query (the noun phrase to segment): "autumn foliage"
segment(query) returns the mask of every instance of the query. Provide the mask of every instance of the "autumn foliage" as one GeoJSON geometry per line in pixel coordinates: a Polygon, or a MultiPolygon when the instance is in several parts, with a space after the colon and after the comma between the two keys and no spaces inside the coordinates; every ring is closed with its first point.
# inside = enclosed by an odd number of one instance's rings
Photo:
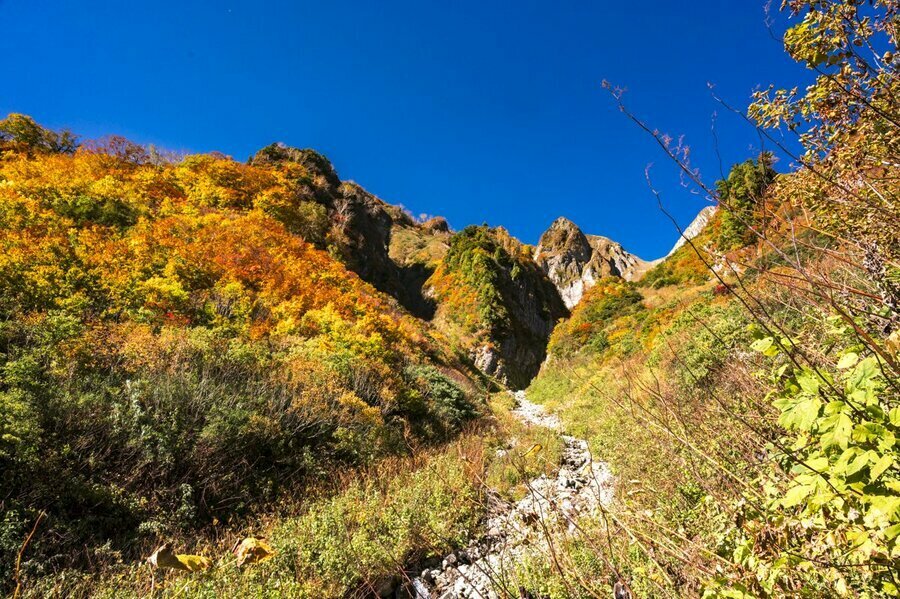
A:
{"type": "Polygon", "coordinates": [[[466,392],[468,383],[434,342],[425,326],[352,272],[329,251],[329,207],[316,193],[321,182],[301,164],[289,161],[252,166],[216,154],[167,159],[118,137],[76,146],[21,115],[11,115],[0,128],[0,468],[3,472],[1,537],[11,540],[0,547],[0,575],[5,581],[22,533],[39,509],[47,510],[49,533],[36,542],[32,552],[72,550],[68,562],[92,559],[78,549],[110,542],[120,550],[145,537],[244,512],[314,479],[338,463],[359,464],[447,434],[474,413],[466,392]]]}

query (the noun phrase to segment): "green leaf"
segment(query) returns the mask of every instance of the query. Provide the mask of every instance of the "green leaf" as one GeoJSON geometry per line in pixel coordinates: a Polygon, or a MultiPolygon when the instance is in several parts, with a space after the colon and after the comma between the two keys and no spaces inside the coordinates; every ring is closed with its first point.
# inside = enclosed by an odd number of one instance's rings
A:
{"type": "Polygon", "coordinates": [[[772,347],[775,340],[770,336],[759,339],[753,342],[750,346],[752,350],[762,353],[764,353],[772,347]]]}
{"type": "Polygon", "coordinates": [[[842,412],[829,417],[822,421],[822,425],[828,432],[822,436],[822,444],[825,449],[836,445],[845,450],[848,445],[853,425],[852,421],[848,415],[842,412]]]}
{"type": "Polygon", "coordinates": [[[900,523],[898,523],[885,529],[884,534],[886,539],[890,540],[896,538],[900,533],[900,523]]]}
{"type": "Polygon", "coordinates": [[[889,413],[889,417],[890,423],[894,426],[900,427],[900,407],[896,407],[891,409],[889,413]]]}
{"type": "Polygon", "coordinates": [[[815,485],[797,485],[786,492],[784,497],[780,501],[781,505],[786,508],[794,507],[804,501],[815,489],[815,485]]]}
{"type": "Polygon", "coordinates": [[[822,405],[822,401],[817,397],[814,396],[798,401],[790,408],[784,412],[779,420],[782,424],[788,428],[793,428],[803,431],[810,431],[815,423],[822,405]]]}
{"type": "Polygon", "coordinates": [[[849,447],[843,451],[834,464],[831,471],[836,475],[840,476],[843,475],[848,475],[848,469],[850,462],[860,451],[854,447],[849,447]]]}
{"type": "Polygon", "coordinates": [[[869,451],[859,455],[852,460],[847,467],[846,471],[846,475],[851,476],[861,470],[869,464],[870,460],[870,455],[875,456],[874,452],[869,451]]]}
{"type": "Polygon", "coordinates": [[[852,439],[857,442],[864,443],[870,442],[875,443],[882,439],[886,430],[884,426],[871,422],[865,422],[855,426],[852,433],[852,439]]]}
{"type": "Polygon", "coordinates": [[[848,381],[848,387],[850,391],[861,389],[869,389],[875,381],[874,380],[879,373],[877,362],[874,357],[868,357],[858,363],[849,376],[848,381]]]}
{"type": "Polygon", "coordinates": [[[882,451],[886,452],[891,450],[895,446],[896,442],[896,438],[893,432],[889,430],[885,429],[883,434],[881,438],[878,443],[878,448],[882,451]]]}
{"type": "Polygon", "coordinates": [[[854,352],[850,352],[843,355],[837,364],[837,368],[843,370],[853,367],[859,360],[859,356],[854,352]]]}
{"type": "Polygon", "coordinates": [[[879,459],[870,469],[871,480],[874,481],[893,464],[894,460],[893,455],[886,454],[879,459]]]}
{"type": "Polygon", "coordinates": [[[807,370],[805,370],[797,376],[797,382],[803,391],[811,395],[818,395],[820,384],[820,378],[815,374],[807,370]]]}
{"type": "Polygon", "coordinates": [[[889,524],[892,518],[894,518],[900,509],[900,497],[894,496],[874,496],[871,501],[871,505],[864,517],[865,524],[869,527],[876,527],[889,524]]]}

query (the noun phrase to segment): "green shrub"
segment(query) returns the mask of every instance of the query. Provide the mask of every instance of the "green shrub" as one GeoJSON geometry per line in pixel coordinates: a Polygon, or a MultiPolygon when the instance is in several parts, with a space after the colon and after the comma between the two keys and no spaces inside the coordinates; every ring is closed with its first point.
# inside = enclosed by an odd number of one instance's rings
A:
{"type": "Polygon", "coordinates": [[[724,251],[747,245],[756,237],[752,231],[763,223],[762,201],[767,188],[774,180],[777,174],[773,169],[774,157],[771,153],[763,152],[758,157],[733,166],[727,178],[717,182],[717,191],[721,199],[720,224],[718,231],[717,246],[724,251]]]}
{"type": "Polygon", "coordinates": [[[433,426],[438,428],[445,434],[458,431],[465,422],[475,417],[478,413],[476,407],[461,387],[448,376],[431,365],[420,365],[407,368],[406,374],[413,379],[425,402],[425,411],[433,426]]]}
{"type": "Polygon", "coordinates": [[[70,131],[55,132],[40,126],[29,116],[15,113],[11,113],[4,119],[0,121],[0,142],[12,142],[16,144],[22,144],[34,150],[55,153],[73,153],[79,145],[76,138],[70,131]]]}

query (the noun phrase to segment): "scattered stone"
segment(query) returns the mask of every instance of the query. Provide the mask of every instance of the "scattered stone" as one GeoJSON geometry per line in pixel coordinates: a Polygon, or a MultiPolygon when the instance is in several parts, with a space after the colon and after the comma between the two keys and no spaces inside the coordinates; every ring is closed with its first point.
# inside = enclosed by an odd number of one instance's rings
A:
{"type": "MultiPolygon", "coordinates": [[[[554,477],[539,476],[528,483],[528,494],[518,502],[510,504],[495,493],[488,493],[488,516],[483,526],[486,532],[460,551],[447,555],[441,563],[441,570],[426,570],[412,581],[410,593],[417,599],[453,599],[462,598],[495,599],[519,594],[516,586],[506,589],[498,586],[501,580],[513,585],[508,576],[518,562],[528,555],[548,552],[549,546],[544,530],[549,530],[553,534],[577,534],[577,528],[572,518],[578,514],[589,514],[610,503],[612,496],[612,477],[606,464],[593,460],[587,442],[567,435],[559,435],[564,443],[561,466],[554,477]]],[[[515,392],[517,404],[512,413],[525,423],[558,431],[562,429],[560,420],[554,415],[546,414],[541,406],[527,400],[524,391],[515,392]]]]}

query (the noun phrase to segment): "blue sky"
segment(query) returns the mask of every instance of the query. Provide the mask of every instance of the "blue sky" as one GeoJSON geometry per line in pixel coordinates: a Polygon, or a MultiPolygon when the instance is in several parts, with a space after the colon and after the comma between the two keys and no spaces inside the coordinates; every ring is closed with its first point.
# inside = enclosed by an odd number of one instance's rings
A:
{"type": "MultiPolygon", "coordinates": [[[[628,89],[628,104],[655,127],[673,135],[684,134],[698,167],[712,180],[720,174],[709,124],[717,107],[706,86],[711,81],[727,100],[744,107],[756,86],[802,84],[808,76],[791,61],[764,27],[763,0],[694,0],[512,2],[459,0],[454,2],[332,1],[300,2],[231,1],[131,2],[0,0],[0,56],[5,57],[0,89],[0,113],[24,112],[51,127],[68,127],[89,138],[113,132],[144,143],[197,152],[218,150],[242,160],[272,140],[319,150],[332,160],[342,178],[354,180],[385,200],[404,205],[415,214],[443,214],[455,228],[482,222],[504,226],[529,244],[559,215],[568,216],[587,232],[607,235],[647,259],[666,253],[677,234],[658,208],[644,181],[644,166],[654,162],[654,180],[670,209],[684,226],[706,202],[684,190],[656,146],[618,111],[599,86],[604,78],[628,89]]],[[[719,147],[726,166],[754,154],[761,147],[757,134],[734,116],[718,112],[719,147]]]]}

